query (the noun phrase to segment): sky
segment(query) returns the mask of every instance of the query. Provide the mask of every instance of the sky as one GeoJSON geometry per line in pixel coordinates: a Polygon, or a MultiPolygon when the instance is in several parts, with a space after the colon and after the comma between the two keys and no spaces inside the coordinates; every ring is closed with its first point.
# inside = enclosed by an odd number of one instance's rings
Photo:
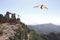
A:
{"type": "Polygon", "coordinates": [[[16,17],[18,15],[20,15],[20,18],[22,22],[28,25],[32,25],[39,24],[51,23],[55,24],[60,25],[60,0],[0,0],[0,13],[3,14],[4,14],[8,11],[12,13],[16,13],[16,17]],[[49,9],[45,9],[41,10],[40,8],[32,8],[37,5],[39,5],[43,4],[47,6],[48,8],[49,9]]]}

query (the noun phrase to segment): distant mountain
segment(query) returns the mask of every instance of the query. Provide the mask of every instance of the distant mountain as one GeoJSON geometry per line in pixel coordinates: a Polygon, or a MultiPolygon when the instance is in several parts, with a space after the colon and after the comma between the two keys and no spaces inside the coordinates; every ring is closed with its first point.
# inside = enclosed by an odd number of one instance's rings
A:
{"type": "Polygon", "coordinates": [[[34,25],[28,25],[28,28],[35,30],[37,33],[41,33],[46,34],[52,32],[56,33],[60,32],[60,25],[57,25],[50,23],[46,24],[42,24],[34,25]]]}

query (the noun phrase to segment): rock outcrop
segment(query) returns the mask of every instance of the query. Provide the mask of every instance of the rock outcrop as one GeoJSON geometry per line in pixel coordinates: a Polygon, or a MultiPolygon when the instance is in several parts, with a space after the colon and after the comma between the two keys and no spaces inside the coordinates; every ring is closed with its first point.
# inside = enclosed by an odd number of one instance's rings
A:
{"type": "Polygon", "coordinates": [[[37,34],[33,31],[26,27],[28,26],[23,23],[19,24],[15,24],[3,23],[4,24],[0,24],[0,40],[42,40],[41,36],[37,34]]]}
{"type": "Polygon", "coordinates": [[[0,14],[0,23],[8,23],[15,24],[20,23],[20,18],[16,18],[15,13],[5,12],[7,13],[3,16],[4,15],[0,14]],[[11,14],[11,19],[10,17],[11,14]]]}
{"type": "Polygon", "coordinates": [[[38,34],[37,34],[33,31],[28,28],[27,25],[26,25],[20,21],[20,18],[16,18],[14,13],[11,19],[9,16],[9,14],[12,14],[9,12],[8,11],[4,17],[1,13],[0,16],[0,40],[42,40],[41,36],[38,34]]]}
{"type": "Polygon", "coordinates": [[[8,23],[2,23],[4,24],[0,24],[0,40],[28,40],[28,31],[25,26],[24,28],[22,24],[18,24],[12,25],[8,23]]]}

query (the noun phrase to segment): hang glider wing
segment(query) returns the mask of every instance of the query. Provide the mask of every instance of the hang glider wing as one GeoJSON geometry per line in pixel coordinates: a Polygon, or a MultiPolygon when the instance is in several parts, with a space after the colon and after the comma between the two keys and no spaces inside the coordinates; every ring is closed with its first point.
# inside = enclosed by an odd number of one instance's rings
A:
{"type": "Polygon", "coordinates": [[[43,8],[48,9],[44,4],[42,8],[45,9],[43,8]]]}
{"type": "Polygon", "coordinates": [[[45,9],[49,9],[44,5],[38,5],[33,7],[34,8],[38,8],[45,9]]]}
{"type": "Polygon", "coordinates": [[[36,6],[32,7],[34,8],[40,8],[42,6],[38,5],[36,6]]]}

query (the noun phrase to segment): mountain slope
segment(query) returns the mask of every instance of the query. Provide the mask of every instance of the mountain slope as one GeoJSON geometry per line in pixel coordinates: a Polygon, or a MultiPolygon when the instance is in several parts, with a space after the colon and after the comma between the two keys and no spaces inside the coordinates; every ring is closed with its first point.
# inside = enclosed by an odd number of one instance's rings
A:
{"type": "Polygon", "coordinates": [[[36,32],[46,34],[52,32],[56,33],[60,32],[60,26],[59,25],[55,25],[50,23],[49,24],[45,24],[35,25],[29,25],[27,26],[31,29],[34,29],[36,32]]]}
{"type": "Polygon", "coordinates": [[[28,25],[28,29],[29,27],[32,31],[32,29],[35,30],[39,35],[40,33],[40,35],[42,39],[43,40],[60,40],[60,26],[59,25],[55,25],[50,23],[49,24],[45,24],[37,25],[28,25]]]}
{"type": "Polygon", "coordinates": [[[41,36],[38,34],[37,34],[33,31],[26,27],[28,26],[23,23],[17,24],[15,24],[3,23],[4,24],[0,24],[0,40],[36,40],[34,39],[38,40],[42,40],[41,36]]]}
{"type": "Polygon", "coordinates": [[[19,17],[17,19],[15,13],[7,12],[6,13],[3,17],[3,14],[0,14],[0,40],[42,40],[41,36],[39,35],[41,34],[38,34],[35,32],[31,30],[27,27],[28,26],[21,22],[21,21],[19,17]],[[11,16],[11,17],[10,18],[10,16],[11,16]]]}

